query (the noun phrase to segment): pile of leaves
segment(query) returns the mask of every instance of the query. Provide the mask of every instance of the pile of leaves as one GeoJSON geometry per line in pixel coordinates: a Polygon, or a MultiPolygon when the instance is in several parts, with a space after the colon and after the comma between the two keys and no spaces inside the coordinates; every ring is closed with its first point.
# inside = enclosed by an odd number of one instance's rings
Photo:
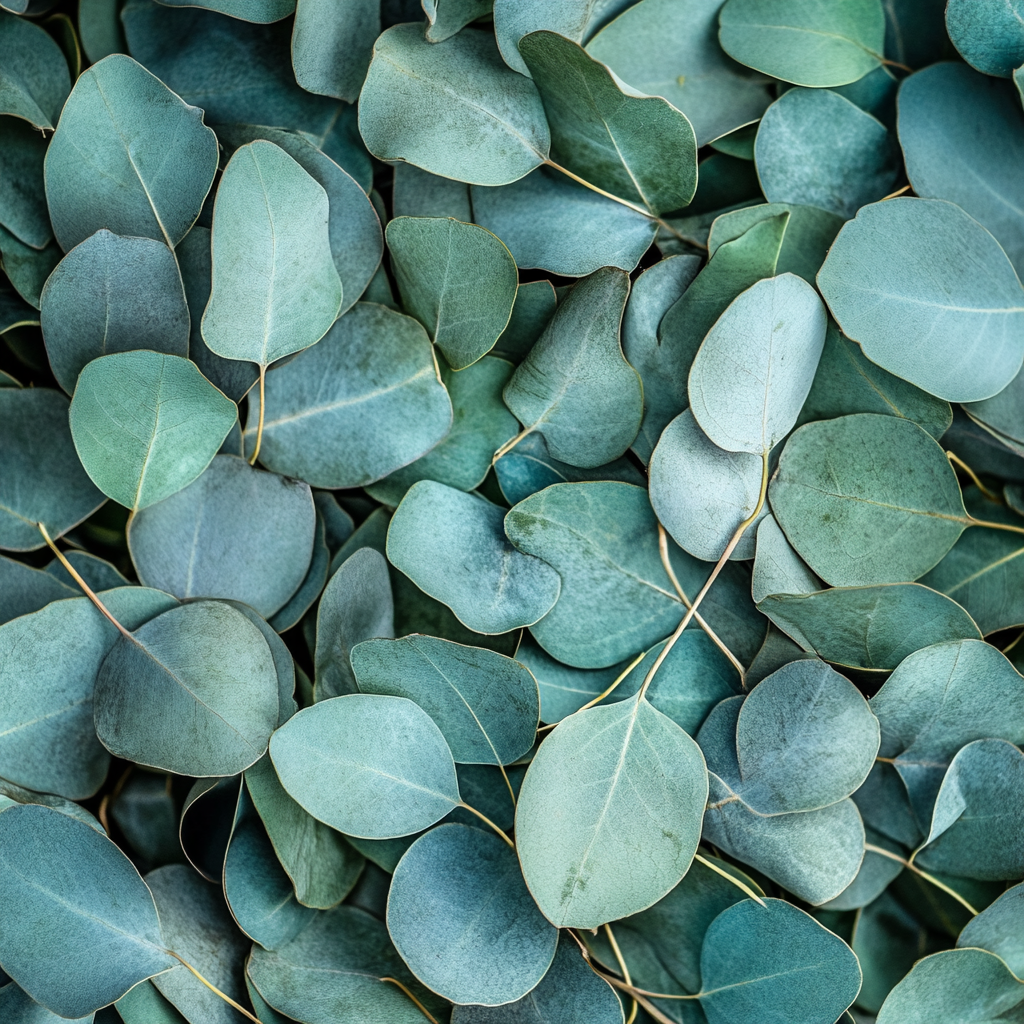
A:
{"type": "Polygon", "coordinates": [[[441,1024],[924,1024],[1021,1019],[1024,1004],[1024,498],[1024,4],[1016,0],[604,0],[79,0],[0,0],[0,956],[0,1021],[11,1024],[74,1020],[111,1024],[441,1024]]]}

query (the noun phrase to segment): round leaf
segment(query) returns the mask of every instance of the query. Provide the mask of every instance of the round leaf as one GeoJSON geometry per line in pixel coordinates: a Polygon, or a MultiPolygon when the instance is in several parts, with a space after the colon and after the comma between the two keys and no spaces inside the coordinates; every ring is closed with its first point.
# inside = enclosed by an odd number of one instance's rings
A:
{"type": "Polygon", "coordinates": [[[3,80],[0,84],[0,113],[23,119],[36,128],[52,131],[71,88],[67,63],[57,43],[41,26],[2,10],[0,14],[0,64],[4,69],[3,80]]]}
{"type": "Polygon", "coordinates": [[[1021,23],[1022,13],[1020,0],[949,0],[946,10],[946,26],[951,40],[958,51],[968,63],[985,74],[1009,78],[1012,71],[1024,62],[1024,30],[1021,23]]]}

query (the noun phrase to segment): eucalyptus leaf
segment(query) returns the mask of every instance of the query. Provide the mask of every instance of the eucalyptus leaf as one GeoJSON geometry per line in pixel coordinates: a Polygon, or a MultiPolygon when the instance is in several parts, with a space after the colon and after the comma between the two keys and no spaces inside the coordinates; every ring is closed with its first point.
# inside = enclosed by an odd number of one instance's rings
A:
{"type": "Polygon", "coordinates": [[[473,211],[470,203],[469,186],[461,182],[431,174],[409,163],[395,163],[392,192],[392,207],[394,217],[453,218],[467,223],[473,221],[473,211]]]}
{"type": "Polygon", "coordinates": [[[297,83],[307,91],[355,103],[369,63],[374,40],[380,32],[380,6],[371,0],[341,2],[337,0],[300,0],[295,5],[295,18],[291,41],[292,63],[297,83]]]}
{"type": "Polygon", "coordinates": [[[37,129],[53,130],[71,87],[67,63],[57,43],[38,25],[4,10],[0,12],[0,63],[4,68],[3,81],[0,85],[0,113],[23,119],[37,129]]]}
{"type": "Polygon", "coordinates": [[[774,517],[769,514],[761,520],[756,536],[756,550],[752,578],[752,595],[756,603],[772,594],[802,594],[811,593],[821,589],[821,582],[793,549],[774,517]]]}
{"type": "Polygon", "coordinates": [[[270,23],[287,17],[295,11],[295,0],[270,0],[270,2],[255,0],[244,0],[240,3],[234,0],[178,0],[158,0],[161,4],[171,7],[196,7],[218,12],[227,16],[254,23],[270,23]]]}
{"type": "Polygon", "coordinates": [[[955,47],[968,63],[985,74],[1008,78],[1014,68],[1020,66],[1024,57],[1024,33],[1021,28],[1020,18],[1021,10],[1018,0],[1009,0],[1003,3],[983,0],[975,4],[959,0],[949,0],[946,11],[946,28],[955,47]]]}
{"type": "MultiPolygon", "coordinates": [[[[39,310],[41,292],[47,278],[61,260],[60,247],[53,241],[39,251],[27,245],[0,225],[0,260],[11,284],[20,298],[32,308],[39,310]]],[[[30,322],[37,321],[38,317],[32,317],[30,322]]],[[[19,319],[25,314],[21,311],[19,319]]]]}
{"type": "Polygon", "coordinates": [[[999,956],[1016,976],[1024,975],[1024,950],[1018,925],[1020,904],[1024,889],[1018,885],[1009,889],[968,923],[956,941],[959,948],[977,948],[984,949],[999,956]]]}
{"type": "Polygon", "coordinates": [[[43,163],[47,146],[44,136],[29,123],[14,117],[1,117],[0,125],[0,223],[26,244],[41,249],[51,240],[52,234],[43,186],[43,163]]]}

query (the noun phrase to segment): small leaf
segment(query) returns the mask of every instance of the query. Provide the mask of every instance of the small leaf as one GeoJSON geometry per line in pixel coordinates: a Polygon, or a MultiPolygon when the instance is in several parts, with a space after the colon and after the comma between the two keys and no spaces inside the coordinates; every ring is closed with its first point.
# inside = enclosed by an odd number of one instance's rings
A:
{"type": "Polygon", "coordinates": [[[1004,2],[984,0],[974,3],[969,0],[949,0],[946,12],[946,26],[951,40],[958,51],[969,64],[986,74],[1007,78],[1024,60],[1024,33],[1021,26],[1019,0],[1004,2]]]}
{"type": "Polygon", "coordinates": [[[3,81],[0,85],[0,113],[23,119],[37,129],[53,130],[71,87],[67,63],[58,45],[41,26],[4,11],[0,11],[0,64],[4,69],[3,81]]]}
{"type": "Polygon", "coordinates": [[[292,65],[297,83],[307,91],[355,103],[369,63],[374,40],[380,34],[381,22],[379,5],[373,0],[301,0],[295,4],[295,19],[292,37],[292,65]]]}

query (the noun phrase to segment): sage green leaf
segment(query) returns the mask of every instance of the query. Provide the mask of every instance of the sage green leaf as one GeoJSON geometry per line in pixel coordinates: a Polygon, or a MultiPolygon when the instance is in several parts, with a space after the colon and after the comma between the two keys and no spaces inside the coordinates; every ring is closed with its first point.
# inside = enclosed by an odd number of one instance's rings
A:
{"type": "Polygon", "coordinates": [[[47,807],[31,804],[7,809],[0,816],[0,889],[5,907],[19,906],[19,914],[4,915],[0,930],[0,962],[5,970],[33,999],[62,1017],[82,1017],[113,1001],[143,980],[176,964],[166,951],[153,897],[131,863],[109,839],[88,824],[47,807]]]}
{"type": "Polygon", "coordinates": [[[243,614],[262,634],[270,649],[277,681],[278,710],[277,725],[279,726],[289,719],[298,709],[295,698],[296,682],[296,667],[288,647],[269,624],[253,609],[248,605],[238,601],[227,601],[231,606],[243,614]]]}
{"type": "Polygon", "coordinates": [[[367,288],[380,264],[383,248],[383,237],[378,216],[369,197],[352,175],[306,137],[296,132],[250,125],[234,125],[217,128],[219,141],[229,149],[261,139],[277,145],[291,157],[326,191],[329,202],[328,235],[333,261],[343,286],[343,296],[339,316],[351,308],[367,288]]]}
{"type": "Polygon", "coordinates": [[[807,650],[813,650],[826,661],[867,670],[891,671],[908,655],[927,646],[949,640],[981,639],[980,631],[967,613],[953,601],[921,584],[905,583],[863,587],[836,588],[803,595],[772,595],[758,603],[758,609],[807,650]]]}
{"type": "Polygon", "coordinates": [[[418,988],[394,948],[383,923],[363,910],[345,905],[320,915],[290,943],[273,953],[254,946],[246,971],[260,994],[273,1006],[292,1018],[319,1024],[342,1020],[356,1024],[372,1024],[384,1020],[391,1024],[419,1024],[424,1018],[420,1010],[397,986],[382,979],[391,977],[418,988]]]}
{"type": "Polygon", "coordinates": [[[177,493],[133,515],[128,528],[128,544],[139,580],[182,599],[202,597],[240,600],[267,618],[277,612],[300,586],[310,563],[315,531],[315,512],[309,486],[251,467],[241,458],[219,454],[199,478],[177,493]]]}
{"type": "Polygon", "coordinates": [[[880,1009],[877,1020],[881,1024],[923,1024],[953,1014],[967,1024],[984,1024],[1011,1012],[1024,998],[1024,988],[998,956],[980,949],[945,950],[918,961],[910,972],[891,992],[880,1009]]]}
{"type": "Polygon", "coordinates": [[[1024,975],[1024,945],[1019,927],[1021,900],[1024,895],[1024,887],[1016,885],[1005,892],[967,924],[956,941],[959,948],[981,948],[999,956],[1016,976],[1024,975]]]}
{"type": "MultiPolygon", "coordinates": [[[[18,1022],[18,1024],[59,1024],[66,1019],[52,1012],[30,998],[25,991],[13,982],[7,982],[0,990],[0,1013],[4,1014],[4,1019],[18,1022]]],[[[94,1015],[90,1013],[86,1016],[77,1019],[72,1024],[93,1024],[94,1015]]]]}
{"type": "Polygon", "coordinates": [[[646,94],[662,97],[686,115],[693,128],[700,146],[760,117],[770,100],[762,78],[745,71],[726,56],[718,42],[718,17],[721,0],[645,0],[626,9],[587,44],[587,53],[606,64],[618,77],[646,94]]]}
{"type": "Polygon", "coordinates": [[[162,4],[169,7],[198,7],[248,22],[259,24],[271,23],[287,17],[295,11],[295,0],[272,0],[268,3],[264,0],[188,0],[157,0],[162,4]]]}
{"type": "Polygon", "coordinates": [[[112,53],[123,52],[126,47],[118,10],[110,0],[84,0],[79,6],[78,30],[82,48],[88,60],[92,63],[96,63],[112,53]]]}
{"type": "Polygon", "coordinates": [[[1024,192],[1013,171],[1024,151],[1018,137],[1024,127],[1020,98],[1011,85],[974,72],[961,63],[937,64],[906,79],[899,90],[899,137],[905,158],[908,177],[918,197],[953,201],[992,233],[1018,269],[1024,268],[1024,219],[1020,213],[1024,192]],[[1006,141],[995,145],[996,138],[1006,141]]]}
{"type": "Polygon", "coordinates": [[[946,11],[946,27],[950,38],[960,55],[976,69],[986,74],[1006,78],[1024,61],[1024,32],[1021,27],[1021,9],[1019,0],[1009,0],[1001,3],[988,0],[972,3],[961,0],[949,0],[946,11]]]}
{"type": "Polygon", "coordinates": [[[95,512],[105,499],[86,474],[76,454],[68,424],[68,399],[58,391],[42,388],[23,388],[0,387],[0,435],[4,438],[3,471],[0,475],[0,547],[7,550],[28,551],[43,547],[45,543],[36,524],[42,522],[53,539],[60,536],[95,512]]]}
{"type": "Polygon", "coordinates": [[[42,27],[5,11],[0,11],[0,64],[4,69],[3,81],[0,85],[0,113],[23,119],[37,129],[53,130],[71,87],[67,63],[58,45],[42,27]]]}
{"type": "Polygon", "coordinates": [[[795,552],[773,516],[769,514],[761,520],[757,530],[755,556],[752,579],[752,595],[757,604],[770,594],[806,594],[822,589],[822,583],[795,552]]]}
{"type": "Polygon", "coordinates": [[[65,106],[45,159],[46,193],[55,235],[66,252],[103,227],[119,235],[150,237],[173,247],[186,235],[198,216],[216,173],[218,152],[215,134],[203,124],[203,111],[188,105],[145,68],[123,54],[113,54],[80,75],[65,106]]]}
{"type": "Polygon", "coordinates": [[[364,860],[338,832],[313,818],[287,794],[280,782],[269,757],[265,756],[245,772],[246,787],[263,823],[278,860],[292,882],[297,900],[304,906],[326,909],[339,903],[351,891],[364,867],[364,860]]]}
{"type": "Polygon", "coordinates": [[[494,835],[462,824],[448,824],[426,833],[409,848],[395,870],[387,903],[387,927],[399,953],[419,980],[446,998],[459,1003],[498,1005],[522,998],[538,984],[552,963],[559,934],[541,915],[523,881],[515,851],[494,835]]]}
{"type": "Polygon", "coordinates": [[[398,506],[410,486],[420,480],[429,479],[466,491],[472,490],[482,483],[490,469],[494,452],[517,433],[518,423],[502,401],[502,390],[512,374],[512,366],[503,359],[485,356],[471,366],[456,372],[445,365],[441,365],[441,379],[449,394],[453,409],[453,420],[450,432],[436,447],[419,459],[366,488],[370,496],[389,505],[398,506]]]}
{"type": "Polygon", "coordinates": [[[307,91],[355,103],[367,71],[374,41],[381,31],[380,6],[371,0],[358,0],[354,3],[335,0],[300,0],[296,5],[291,47],[292,64],[298,84],[307,91]]]}
{"type": "Polygon", "coordinates": [[[936,796],[929,834],[916,855],[917,862],[927,869],[964,877],[995,881],[1020,878],[1024,871],[1024,857],[1018,840],[1024,823],[1024,799],[1021,794],[1024,777],[1024,755],[1014,744],[997,739],[981,739],[965,745],[951,761],[936,796]]]}
{"type": "MultiPolygon", "coordinates": [[[[967,530],[938,565],[922,578],[922,583],[945,594],[963,606],[977,623],[983,634],[988,635],[1001,629],[1024,624],[1024,588],[1019,587],[1021,567],[1024,562],[1024,538],[1018,533],[998,529],[981,528],[967,530]]],[[[963,496],[969,513],[980,519],[1013,527],[1024,526],[1024,520],[1013,511],[984,499],[973,486],[963,496]]]]}
{"type": "MultiPolygon", "coordinates": [[[[769,624],[768,630],[745,675],[745,682],[748,688],[754,686],[776,670],[794,661],[811,659],[815,657],[813,652],[806,651],[772,624],[769,624]]],[[[754,590],[753,577],[750,588],[754,590]]],[[[755,556],[755,572],[757,567],[757,562],[755,556]]]]}
{"type": "Polygon", "coordinates": [[[298,903],[291,882],[278,861],[265,829],[245,786],[241,786],[223,867],[223,883],[224,897],[235,923],[247,937],[268,949],[278,948],[294,938],[315,917],[316,911],[298,903]]]}
{"type": "Polygon", "coordinates": [[[279,125],[325,137],[339,119],[339,104],[332,99],[311,94],[298,86],[292,69],[289,51],[292,27],[287,21],[268,25],[255,25],[208,10],[170,8],[150,0],[128,0],[121,19],[131,54],[188,102],[204,109],[211,124],[234,124],[279,125]]]}
{"type": "Polygon", "coordinates": [[[707,797],[707,775],[699,748],[682,729],[639,696],[630,700],[577,713],[561,722],[539,748],[523,782],[516,817],[517,846],[527,886],[545,916],[559,927],[592,928],[651,906],[677,884],[689,867],[700,837],[700,820],[707,797]]]}
{"type": "Polygon", "coordinates": [[[695,420],[713,442],[726,450],[765,456],[792,428],[810,388],[824,342],[827,318],[818,296],[804,280],[790,273],[754,284],[733,301],[706,336],[691,366],[688,390],[695,420]],[[744,366],[744,375],[737,381],[735,366],[744,366]]]}
{"type": "Polygon", "coordinates": [[[324,520],[317,509],[312,556],[306,573],[299,587],[283,606],[269,618],[269,622],[272,628],[280,633],[284,633],[299,623],[321,595],[328,578],[331,554],[326,541],[326,532],[324,520]]]}
{"type": "Polygon", "coordinates": [[[556,309],[557,299],[551,281],[539,280],[520,284],[509,323],[500,337],[492,354],[499,355],[517,364],[524,358],[541,334],[556,309]]]}
{"type": "Polygon", "coordinates": [[[894,766],[882,761],[877,761],[868,778],[853,797],[868,827],[876,831],[891,843],[896,843],[901,847],[915,848],[923,837],[923,831],[917,824],[904,783],[894,766]]]}
{"type": "Polygon", "coordinates": [[[42,249],[52,238],[52,234],[43,185],[43,165],[47,144],[44,135],[27,122],[13,117],[2,117],[0,121],[0,217],[0,223],[25,244],[42,249]]]}
{"type": "Polygon", "coordinates": [[[298,713],[273,735],[271,756],[284,790],[314,817],[347,834],[368,839],[385,839],[411,834],[432,825],[461,802],[451,753],[439,729],[425,711],[406,698],[366,694],[351,694],[320,702],[298,713]]]}
{"type": "MultiPolygon", "coordinates": [[[[721,556],[740,523],[752,515],[759,502],[762,472],[761,460],[751,453],[725,451],[712,443],[702,431],[690,410],[686,410],[668,424],[651,456],[649,467],[651,504],[660,521],[679,546],[698,558],[714,562],[721,556]]],[[[755,533],[751,528],[742,538],[730,558],[749,559],[754,555],[755,533]]]]}
{"type": "Polygon", "coordinates": [[[797,203],[822,208],[849,220],[862,205],[882,199],[893,189],[897,173],[891,141],[885,125],[847,99],[829,90],[790,89],[770,106],[760,121],[755,144],[755,160],[762,189],[769,202],[797,203]]]}
{"type": "MultiPolygon", "coordinates": [[[[0,775],[16,784],[74,799],[86,799],[98,790],[108,772],[110,757],[97,738],[93,723],[93,692],[98,670],[116,641],[119,633],[86,597],[55,601],[35,612],[0,626],[0,775]]],[[[131,630],[178,603],[167,595],[137,587],[126,587],[106,592],[102,599],[113,615],[131,630]]]]}
{"type": "MultiPolygon", "coordinates": [[[[146,875],[146,884],[152,889],[166,943],[221,991],[239,1002],[245,998],[241,975],[241,967],[248,943],[232,921],[219,887],[213,887],[184,864],[164,866],[146,875]]],[[[212,1024],[235,1024],[237,1013],[179,963],[172,970],[154,978],[154,985],[187,1019],[208,1021],[212,1024]]]]}
{"type": "Polygon", "coordinates": [[[375,637],[389,638],[394,636],[394,603],[387,562],[380,552],[368,547],[356,550],[330,578],[319,605],[316,622],[315,669],[316,699],[320,700],[358,691],[357,684],[350,658],[353,648],[361,642],[375,637]]]}
{"type": "Polygon", "coordinates": [[[432,42],[441,42],[453,35],[466,25],[491,13],[494,0],[427,0],[422,5],[428,21],[427,39],[432,42]]]}
{"type": "Polygon", "coordinates": [[[81,371],[92,359],[114,352],[124,352],[142,348],[187,358],[189,351],[189,314],[181,277],[173,252],[162,243],[148,238],[123,238],[102,228],[68,253],[47,280],[40,297],[40,320],[49,361],[59,385],[71,395],[81,371]]]}
{"type": "Polygon", "coordinates": [[[476,495],[467,494],[433,481],[421,481],[410,488],[394,516],[388,531],[387,555],[390,562],[413,581],[421,590],[450,607],[460,621],[478,633],[496,634],[538,622],[551,610],[560,592],[559,574],[547,562],[516,549],[506,538],[502,525],[504,510],[476,495]]]}
{"type": "Polygon", "coordinates": [[[489,650],[464,646],[434,637],[415,635],[397,639],[370,639],[359,644],[352,652],[352,666],[359,692],[406,697],[418,703],[439,726],[457,763],[507,765],[528,753],[535,740],[539,714],[538,685],[529,670],[516,661],[489,650]]]}
{"type": "Polygon", "coordinates": [[[82,592],[73,584],[65,584],[51,573],[31,567],[19,561],[0,555],[0,625],[15,618],[38,611],[53,601],[80,596],[82,592]]]}
{"type": "MultiPolygon", "coordinates": [[[[822,906],[823,911],[841,911],[865,909],[862,921],[865,917],[870,920],[880,909],[877,905],[881,896],[881,902],[888,905],[892,899],[885,892],[889,885],[903,870],[902,858],[906,852],[900,845],[865,825],[866,848],[864,858],[856,877],[846,890],[834,899],[822,906]],[[867,844],[887,850],[901,858],[896,860],[867,848],[867,844]],[[865,910],[870,905],[875,906],[875,911],[865,910]]],[[[873,921],[868,927],[877,928],[879,922],[873,921]]],[[[907,972],[899,970],[897,979],[907,972]]],[[[872,941],[870,937],[864,936],[868,943],[872,941]]],[[[880,998],[876,1005],[882,1003],[880,998]]]]}
{"type": "Polygon", "coordinates": [[[221,880],[224,858],[230,833],[230,825],[237,803],[238,793],[243,780],[240,776],[196,779],[186,797],[182,809],[179,827],[180,845],[189,863],[207,881],[218,884],[221,880]]]}
{"type": "Polygon", "coordinates": [[[737,61],[764,73],[797,85],[828,88],[857,81],[882,63],[885,26],[882,4],[877,0],[855,0],[839,5],[793,0],[728,0],[721,10],[719,38],[723,49],[737,61]]]}
{"type": "MultiPolygon", "coordinates": [[[[422,456],[444,438],[452,424],[451,402],[439,378],[427,334],[416,321],[377,304],[359,303],[335,324],[319,344],[268,374],[266,385],[266,412],[260,458],[266,468],[320,487],[355,487],[378,480],[422,456]]],[[[255,421],[246,430],[247,438],[255,435],[255,421]]]]}
{"type": "Polygon", "coordinates": [[[325,190],[293,159],[274,143],[259,140],[237,148],[222,176],[215,205],[212,238],[213,279],[211,297],[202,318],[202,332],[207,345],[220,356],[258,363],[261,367],[318,342],[335,321],[342,303],[342,284],[333,263],[328,234],[329,203],[325,190]]]}
{"type": "Polygon", "coordinates": [[[568,277],[582,277],[609,266],[632,272],[655,238],[657,223],[649,217],[621,203],[608,199],[556,172],[541,168],[519,181],[501,188],[483,188],[475,185],[470,189],[474,219],[503,240],[520,269],[537,268],[568,277]]]}
{"type": "Polygon", "coordinates": [[[164,864],[182,860],[183,854],[179,841],[179,817],[172,793],[170,776],[148,772],[137,772],[130,776],[109,804],[109,813],[141,862],[147,865],[164,864]]]}
{"type": "Polygon", "coordinates": [[[498,238],[485,229],[450,218],[397,218],[387,225],[387,242],[403,306],[424,325],[453,370],[461,370],[477,361],[491,349],[509,322],[518,285],[516,266],[507,248],[498,238]]]}
{"type": "Polygon", "coordinates": [[[968,415],[975,421],[990,431],[994,431],[1012,448],[1020,452],[1020,447],[1024,442],[1024,371],[1021,371],[1001,392],[989,399],[975,403],[970,403],[964,407],[968,415]]]}
{"type": "Polygon", "coordinates": [[[556,162],[584,180],[656,215],[682,209],[692,200],[697,185],[696,142],[692,126],[685,116],[662,97],[647,97],[623,90],[610,70],[592,57],[578,44],[554,32],[546,31],[528,34],[519,41],[519,49],[540,94],[551,132],[551,155],[556,162]]]}
{"type": "Polygon", "coordinates": [[[522,177],[545,161],[551,141],[542,103],[534,84],[505,67],[493,38],[487,32],[463,31],[439,44],[426,41],[421,24],[395,25],[377,38],[359,104],[359,128],[368,150],[380,160],[409,162],[433,174],[482,185],[505,185],[522,177]]]}
{"type": "Polygon", "coordinates": [[[457,1005],[453,1007],[452,1024],[623,1024],[624,1018],[622,1006],[610,985],[598,977],[582,957],[576,944],[566,937],[560,937],[553,961],[545,976],[534,990],[515,1002],[497,1007],[478,1005],[457,1005]]]}
{"type": "Polygon", "coordinates": [[[866,358],[858,345],[851,341],[830,321],[817,373],[798,420],[798,425],[815,420],[824,420],[857,413],[880,413],[914,421],[938,440],[950,426],[952,413],[948,403],[889,373],[866,358]]]}
{"type": "MultiPolygon", "coordinates": [[[[144,981],[130,990],[114,1004],[116,1010],[123,1024],[190,1024],[173,1005],[160,994],[151,981],[144,981]]],[[[274,1024],[265,1020],[263,1024],[274,1024]]]]}
{"type": "Polygon", "coordinates": [[[624,454],[638,433],[643,411],[642,386],[638,375],[624,359],[619,341],[619,329],[629,287],[627,274],[608,267],[581,281],[563,301],[535,346],[514,374],[503,392],[506,404],[527,429],[541,432],[554,458],[585,468],[600,466],[624,454]]]}
{"type": "Polygon", "coordinates": [[[61,252],[56,243],[49,243],[39,251],[25,244],[5,229],[0,226],[0,254],[4,271],[18,295],[26,303],[38,311],[41,292],[47,278],[61,259],[61,252]]]}
{"type": "Polygon", "coordinates": [[[96,679],[95,724],[101,743],[118,756],[181,774],[206,777],[237,774],[264,754],[279,713],[278,681],[270,648],[259,630],[238,611],[220,602],[197,601],[167,611],[132,632],[131,637],[120,636],[107,656],[96,679]]]}
{"type": "MultiPolygon", "coordinates": [[[[0,285],[0,333],[5,333],[15,328],[25,326],[37,326],[39,322],[39,315],[37,310],[32,308],[20,295],[17,291],[0,285]]],[[[21,387],[10,374],[4,373],[0,380],[0,387],[21,387]]]]}
{"type": "Polygon", "coordinates": [[[851,945],[858,958],[864,978],[857,1002],[858,1006],[877,1014],[888,994],[910,970],[927,941],[927,933],[893,896],[883,892],[880,898],[864,908],[859,917],[851,945]]]}
{"type": "Polygon", "coordinates": [[[470,202],[470,190],[467,184],[428,173],[411,164],[398,162],[394,168],[392,195],[392,208],[394,217],[449,217],[466,222],[472,222],[473,212],[470,202]]]}
{"type": "Polygon", "coordinates": [[[211,462],[237,418],[237,408],[186,359],[145,349],[106,355],[92,361],[81,371],[69,413],[71,432],[79,458],[94,483],[110,497],[134,511],[170,497],[198,478],[211,462]]]}
{"type": "Polygon", "coordinates": [[[804,424],[787,442],[769,492],[773,512],[795,549],[817,574],[835,587],[911,582],[938,564],[969,524],[956,476],[940,445],[925,430],[908,419],[867,413],[804,424]]]}
{"type": "Polygon", "coordinates": [[[727,908],[712,922],[705,935],[701,955],[701,1005],[710,1024],[745,1021],[800,1021],[809,1024],[830,1024],[851,1004],[860,990],[861,974],[856,957],[848,945],[804,912],[780,899],[767,899],[762,907],[749,898],[727,908]]]}
{"type": "Polygon", "coordinates": [[[864,207],[840,232],[818,276],[818,285],[845,335],[860,343],[870,360],[934,395],[950,401],[978,401],[995,395],[1015,377],[1024,356],[1021,328],[1024,292],[1005,253],[990,234],[957,206],[940,200],[900,198],[864,207]]]}

